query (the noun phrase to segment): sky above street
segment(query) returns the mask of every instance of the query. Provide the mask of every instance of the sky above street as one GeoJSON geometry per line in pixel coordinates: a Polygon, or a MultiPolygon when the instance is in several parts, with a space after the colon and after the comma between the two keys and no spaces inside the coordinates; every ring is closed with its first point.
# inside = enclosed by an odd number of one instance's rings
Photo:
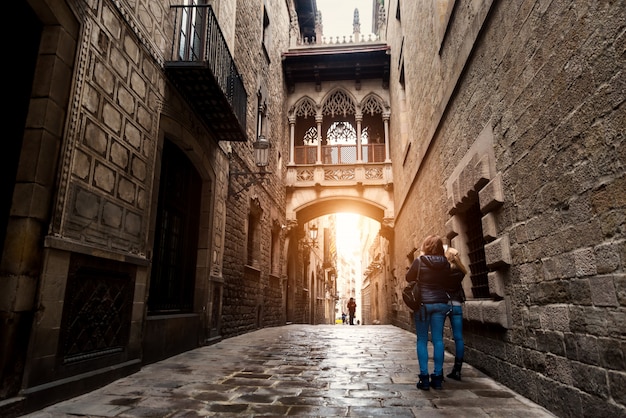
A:
{"type": "Polygon", "coordinates": [[[361,34],[367,35],[371,33],[372,21],[372,0],[317,0],[317,6],[322,15],[322,20],[325,37],[347,36],[352,35],[353,27],[353,18],[355,8],[359,9],[359,15],[361,26],[361,34]]]}

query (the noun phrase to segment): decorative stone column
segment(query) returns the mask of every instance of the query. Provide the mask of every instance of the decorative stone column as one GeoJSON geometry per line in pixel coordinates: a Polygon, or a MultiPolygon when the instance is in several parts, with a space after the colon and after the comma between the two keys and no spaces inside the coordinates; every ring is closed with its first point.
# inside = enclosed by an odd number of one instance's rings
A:
{"type": "Polygon", "coordinates": [[[322,126],[323,116],[321,115],[316,115],[317,133],[317,159],[316,164],[322,164],[322,126]]]}
{"type": "Polygon", "coordinates": [[[296,116],[291,114],[288,118],[290,130],[290,148],[289,165],[295,165],[295,128],[296,116]]]}
{"type": "Polygon", "coordinates": [[[383,113],[382,118],[383,116],[384,132],[385,154],[385,160],[386,164],[391,162],[390,158],[390,154],[389,131],[389,127],[390,113],[391,112],[387,111],[383,113]]]}
{"type": "Polygon", "coordinates": [[[363,117],[361,112],[359,112],[355,115],[356,125],[356,140],[357,154],[356,159],[357,157],[357,163],[362,163],[362,148],[361,131],[362,119],[363,117]]]}

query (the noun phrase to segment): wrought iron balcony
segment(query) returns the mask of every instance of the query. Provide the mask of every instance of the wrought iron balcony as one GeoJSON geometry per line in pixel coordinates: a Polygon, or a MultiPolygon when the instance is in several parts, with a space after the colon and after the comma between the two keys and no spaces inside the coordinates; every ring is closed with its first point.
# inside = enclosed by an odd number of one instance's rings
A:
{"type": "Polygon", "coordinates": [[[164,64],[165,73],[172,83],[213,133],[218,141],[246,141],[246,118],[247,96],[242,80],[229,50],[214,13],[210,5],[175,5],[170,7],[174,12],[174,34],[169,59],[164,64]]]}

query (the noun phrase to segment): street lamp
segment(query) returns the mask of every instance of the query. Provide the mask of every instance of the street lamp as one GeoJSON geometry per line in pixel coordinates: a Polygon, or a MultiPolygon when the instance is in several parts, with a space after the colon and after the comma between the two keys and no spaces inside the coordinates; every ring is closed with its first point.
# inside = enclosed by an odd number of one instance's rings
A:
{"type": "Polygon", "coordinates": [[[260,171],[256,172],[248,171],[240,171],[230,172],[229,179],[229,195],[236,197],[241,193],[249,189],[252,185],[263,181],[265,175],[272,172],[265,171],[265,167],[269,164],[269,149],[271,145],[268,139],[264,135],[259,135],[257,139],[253,144],[255,163],[256,167],[260,167],[260,171]],[[231,190],[230,178],[235,177],[241,177],[239,176],[249,177],[250,179],[245,183],[241,189],[235,192],[231,190]]]}
{"type": "Polygon", "coordinates": [[[308,230],[309,237],[303,239],[303,245],[304,247],[308,247],[309,249],[313,248],[317,248],[317,244],[316,240],[318,235],[318,228],[316,224],[311,225],[308,230]]]}
{"type": "Polygon", "coordinates": [[[317,225],[313,224],[309,229],[309,234],[311,241],[316,241],[318,232],[318,228],[317,225]]]}

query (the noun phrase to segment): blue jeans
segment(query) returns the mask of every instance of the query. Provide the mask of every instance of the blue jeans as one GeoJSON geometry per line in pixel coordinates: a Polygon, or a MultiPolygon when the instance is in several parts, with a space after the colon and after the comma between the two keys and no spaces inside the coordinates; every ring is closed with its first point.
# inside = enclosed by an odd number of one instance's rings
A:
{"type": "Polygon", "coordinates": [[[417,338],[417,354],[420,371],[420,375],[428,375],[428,335],[430,329],[431,338],[433,345],[434,375],[443,375],[444,352],[443,333],[446,316],[449,311],[451,306],[446,303],[434,303],[432,304],[424,304],[419,311],[414,312],[414,316],[417,338]]]}
{"type": "Polygon", "coordinates": [[[455,357],[460,359],[464,359],[464,351],[463,328],[463,310],[461,305],[453,305],[451,313],[449,314],[450,320],[450,324],[452,331],[453,337],[455,344],[455,357]]]}

